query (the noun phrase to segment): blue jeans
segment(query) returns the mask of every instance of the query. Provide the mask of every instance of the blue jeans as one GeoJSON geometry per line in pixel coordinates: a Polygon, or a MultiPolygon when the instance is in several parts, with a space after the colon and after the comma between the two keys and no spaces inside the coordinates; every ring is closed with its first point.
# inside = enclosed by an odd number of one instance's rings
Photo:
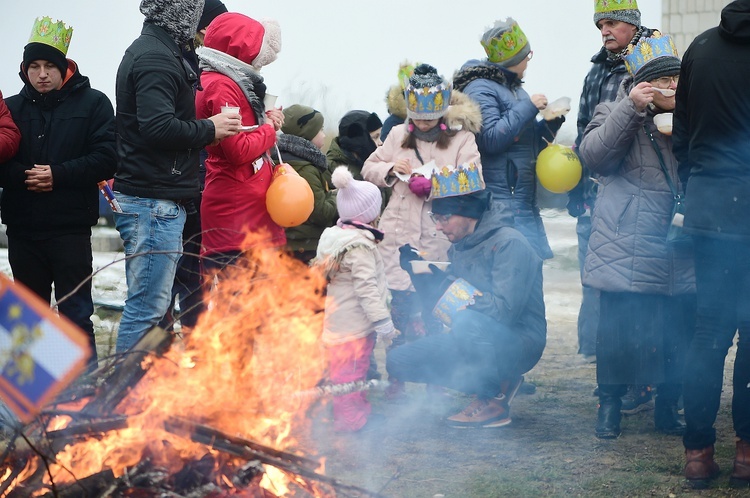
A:
{"type": "Polygon", "coordinates": [[[166,312],[171,300],[171,290],[177,266],[182,250],[182,233],[186,218],[185,208],[173,201],[129,196],[118,192],[117,197],[123,212],[115,214],[115,225],[124,243],[126,258],[126,278],[128,289],[126,302],[119,326],[116,348],[117,353],[127,351],[148,331],[159,322],[166,312]]]}
{"type": "Polygon", "coordinates": [[[450,333],[429,335],[394,349],[386,356],[386,367],[390,378],[405,381],[440,385],[484,398],[490,398],[500,394],[502,381],[525,373],[521,365],[529,364],[529,357],[520,334],[515,332],[488,316],[472,310],[462,310],[455,315],[450,333]]]}
{"type": "Polygon", "coordinates": [[[683,442],[686,449],[701,449],[714,444],[716,439],[714,424],[720,404],[726,355],[739,329],[739,337],[734,367],[733,382],[732,416],[736,435],[745,441],[750,441],[750,344],[750,261],[747,256],[750,252],[750,243],[746,241],[733,241],[694,236],[697,300],[696,331],[687,356],[683,392],[686,427],[683,442]]]}

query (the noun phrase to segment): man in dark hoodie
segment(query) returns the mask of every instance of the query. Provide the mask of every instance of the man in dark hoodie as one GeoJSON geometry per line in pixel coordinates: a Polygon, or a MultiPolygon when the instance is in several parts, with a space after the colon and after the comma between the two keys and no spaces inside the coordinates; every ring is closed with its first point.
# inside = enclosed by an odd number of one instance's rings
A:
{"type": "Polygon", "coordinates": [[[448,253],[450,264],[447,275],[431,265],[433,275],[415,274],[409,261],[419,258],[409,245],[401,247],[401,265],[410,275],[420,297],[436,303],[450,285],[466,282],[478,290],[468,305],[452,316],[450,333],[430,335],[396,348],[387,355],[386,365],[389,375],[402,381],[417,382],[440,385],[477,396],[462,412],[446,418],[447,425],[457,428],[492,428],[511,424],[510,404],[523,380],[522,375],[534,367],[541,357],[546,343],[546,322],[542,283],[542,261],[525,237],[514,228],[511,217],[491,202],[491,193],[481,190],[462,195],[434,198],[432,206],[432,214],[438,230],[442,231],[452,243],[448,253]]]}
{"type": "Polygon", "coordinates": [[[91,290],[92,258],[91,227],[98,222],[98,182],[110,178],[114,173],[116,158],[113,108],[108,98],[101,92],[91,88],[88,78],[80,73],[75,62],[66,58],[73,28],[44,16],[35,21],[29,43],[25,46],[20,74],[24,86],[20,93],[5,100],[22,135],[17,154],[0,168],[0,185],[3,189],[2,202],[2,222],[8,226],[8,256],[14,279],[24,284],[45,301],[50,302],[53,283],[58,310],[86,333],[93,351],[92,366],[97,362],[92,317],[94,311],[91,290]]]}
{"type": "Polygon", "coordinates": [[[113,185],[123,212],[115,214],[116,227],[122,237],[127,255],[126,270],[128,293],[118,332],[116,351],[122,352],[130,348],[166,314],[171,298],[171,291],[176,268],[182,249],[181,236],[186,218],[185,205],[199,194],[199,152],[206,146],[238,133],[241,125],[240,114],[218,114],[202,120],[196,119],[194,91],[198,76],[196,60],[185,60],[195,56],[191,46],[195,37],[205,0],[141,0],[140,9],[145,17],[142,33],[126,51],[118,70],[116,81],[118,166],[113,185]]]}
{"type": "Polygon", "coordinates": [[[750,487],[750,346],[747,336],[750,313],[750,225],[747,220],[750,207],[750,103],[747,92],[750,77],[750,0],[736,0],[722,9],[720,25],[697,36],[684,54],[676,100],[673,133],[673,151],[680,164],[680,175],[688,176],[684,230],[693,235],[698,309],[695,335],[688,353],[684,384],[684,401],[686,429],[683,439],[686,453],[685,477],[696,487],[704,487],[720,473],[714,458],[715,423],[721,395],[725,357],[739,328],[734,369],[732,411],[736,440],[736,454],[729,485],[745,488],[750,487]]]}

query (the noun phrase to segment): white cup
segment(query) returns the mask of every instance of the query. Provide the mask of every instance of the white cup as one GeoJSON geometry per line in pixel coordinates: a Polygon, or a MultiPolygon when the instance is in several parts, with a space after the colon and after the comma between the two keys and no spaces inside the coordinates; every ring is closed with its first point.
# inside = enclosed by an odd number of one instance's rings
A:
{"type": "Polygon", "coordinates": [[[654,115],[654,122],[658,130],[663,134],[668,136],[672,134],[673,120],[673,113],[662,113],[654,115]]]}
{"type": "Polygon", "coordinates": [[[275,106],[278,96],[272,94],[266,93],[266,94],[263,101],[265,109],[268,110],[275,108],[275,106]]]}
{"type": "Polygon", "coordinates": [[[232,106],[226,105],[225,106],[221,106],[220,110],[222,114],[239,114],[240,112],[240,107],[236,106],[232,106]]]}

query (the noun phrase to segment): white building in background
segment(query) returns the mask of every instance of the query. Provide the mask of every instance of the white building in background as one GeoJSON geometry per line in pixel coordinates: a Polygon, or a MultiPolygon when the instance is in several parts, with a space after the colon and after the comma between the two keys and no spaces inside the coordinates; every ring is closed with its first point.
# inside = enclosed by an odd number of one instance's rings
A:
{"type": "Polygon", "coordinates": [[[662,25],[657,27],[664,33],[672,36],[681,56],[695,37],[710,28],[719,24],[721,10],[732,0],[662,0],[662,25]]]}

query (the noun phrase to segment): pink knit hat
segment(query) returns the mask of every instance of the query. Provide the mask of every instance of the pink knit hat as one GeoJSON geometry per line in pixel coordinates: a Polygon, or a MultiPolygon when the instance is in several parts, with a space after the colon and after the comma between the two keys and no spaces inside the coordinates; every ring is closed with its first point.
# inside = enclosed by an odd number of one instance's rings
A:
{"type": "Polygon", "coordinates": [[[380,214],[382,199],[380,190],[377,186],[367,181],[359,181],[354,179],[347,166],[338,166],[332,174],[332,181],[337,190],[337,207],[340,219],[344,221],[356,221],[368,224],[373,222],[380,214]]]}

